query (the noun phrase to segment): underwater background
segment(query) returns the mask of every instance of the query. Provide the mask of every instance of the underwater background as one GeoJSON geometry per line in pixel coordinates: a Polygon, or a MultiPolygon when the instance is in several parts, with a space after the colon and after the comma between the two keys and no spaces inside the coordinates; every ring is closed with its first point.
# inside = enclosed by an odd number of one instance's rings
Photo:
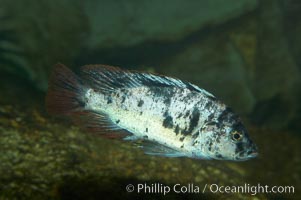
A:
{"type": "Polygon", "coordinates": [[[301,44],[301,0],[216,0],[186,1],[176,0],[170,1],[122,0],[106,1],[86,0],[18,1],[0,0],[0,199],[184,199],[301,199],[301,44]],[[46,114],[44,102],[48,79],[52,66],[60,61],[76,71],[80,66],[88,64],[106,64],[128,69],[153,72],[176,77],[193,83],[213,93],[241,116],[252,138],[259,148],[258,158],[243,162],[200,160],[185,158],[166,158],[147,155],[127,142],[105,139],[96,135],[85,133],[76,126],[46,114]],[[126,192],[126,185],[131,184],[136,185],[145,183],[149,185],[157,183],[170,186],[177,184],[185,186],[192,184],[202,187],[207,184],[216,184],[225,186],[254,185],[283,186],[294,186],[294,193],[261,193],[254,195],[247,193],[213,193],[209,191],[196,193],[183,192],[179,194],[171,192],[167,195],[131,192],[126,192]]]}

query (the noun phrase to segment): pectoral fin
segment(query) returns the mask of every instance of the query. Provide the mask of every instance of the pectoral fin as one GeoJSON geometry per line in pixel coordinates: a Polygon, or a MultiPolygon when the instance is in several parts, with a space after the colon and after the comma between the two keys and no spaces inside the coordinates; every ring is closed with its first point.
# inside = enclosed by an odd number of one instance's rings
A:
{"type": "Polygon", "coordinates": [[[167,157],[181,157],[188,156],[184,153],[186,152],[181,152],[173,149],[164,145],[149,141],[143,141],[139,143],[136,143],[138,147],[143,149],[144,153],[148,155],[158,156],[167,157]]]}

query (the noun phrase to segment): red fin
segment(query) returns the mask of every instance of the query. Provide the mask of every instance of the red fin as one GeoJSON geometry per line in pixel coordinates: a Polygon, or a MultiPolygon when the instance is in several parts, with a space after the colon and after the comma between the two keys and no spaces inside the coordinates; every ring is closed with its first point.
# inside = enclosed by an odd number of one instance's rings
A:
{"type": "Polygon", "coordinates": [[[83,88],[80,80],[76,74],[75,74],[68,68],[62,64],[56,64],[50,77],[48,90],[46,98],[46,106],[48,113],[56,115],[70,115],[74,111],[81,108],[83,104],[80,99],[80,95],[82,94],[82,90],[83,88]]]}
{"type": "Polygon", "coordinates": [[[83,84],[80,78],[75,74],[71,70],[62,64],[58,64],[54,66],[53,72],[50,78],[49,82],[49,86],[46,98],[46,104],[47,110],[50,114],[61,115],[67,116],[71,118],[74,124],[89,132],[94,133],[101,134],[101,136],[109,138],[123,138],[129,135],[129,133],[115,125],[106,114],[102,113],[94,112],[89,110],[85,110],[84,105],[86,103],[81,100],[84,90],[83,84]]]}
{"type": "Polygon", "coordinates": [[[102,138],[103,137],[114,139],[119,139],[124,138],[124,137],[129,135],[130,133],[125,130],[121,128],[120,128],[114,124],[113,123],[106,114],[102,114],[94,112],[88,111],[80,111],[78,112],[74,112],[72,115],[73,122],[81,127],[82,129],[91,133],[101,134],[102,138]]]}

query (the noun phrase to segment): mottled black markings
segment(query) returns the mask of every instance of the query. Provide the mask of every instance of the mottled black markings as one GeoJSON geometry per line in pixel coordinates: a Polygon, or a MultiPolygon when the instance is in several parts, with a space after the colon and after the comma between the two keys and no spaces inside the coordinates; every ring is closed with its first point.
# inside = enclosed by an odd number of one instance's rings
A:
{"type": "Polygon", "coordinates": [[[140,107],[144,104],[144,101],[140,99],[137,106],[140,107]]]}
{"type": "Polygon", "coordinates": [[[217,153],[215,155],[216,158],[220,159],[224,158],[223,157],[221,154],[217,153]]]}
{"type": "Polygon", "coordinates": [[[166,110],[163,115],[163,116],[165,119],[163,121],[163,125],[162,123],[163,127],[168,128],[173,128],[173,119],[169,114],[167,110],[166,110]]]}
{"type": "Polygon", "coordinates": [[[213,101],[208,101],[205,106],[206,109],[210,109],[211,108],[213,103],[211,102],[213,101]]]}
{"type": "Polygon", "coordinates": [[[191,101],[191,99],[195,98],[195,92],[193,92],[186,94],[182,99],[182,100],[185,104],[189,104],[191,101]]]}
{"type": "Polygon", "coordinates": [[[213,142],[210,140],[210,142],[208,142],[208,150],[211,151],[212,149],[213,142]]]}
{"type": "Polygon", "coordinates": [[[148,139],[148,136],[146,135],[143,136],[144,139],[148,139]]]}
{"type": "Polygon", "coordinates": [[[183,114],[181,113],[176,117],[177,119],[182,117],[183,114]]]}
{"type": "Polygon", "coordinates": [[[199,135],[199,131],[198,131],[191,137],[194,139],[198,137],[199,135]]]}
{"type": "Polygon", "coordinates": [[[126,96],[124,94],[121,98],[121,103],[125,103],[124,102],[126,98],[126,96]]]}
{"type": "Polygon", "coordinates": [[[185,138],[185,136],[182,136],[182,138],[181,136],[179,140],[182,142],[185,138]]]}
{"type": "Polygon", "coordinates": [[[233,129],[243,134],[243,136],[247,138],[248,139],[249,139],[248,135],[247,133],[246,135],[247,131],[239,119],[234,119],[235,121],[232,127],[233,129]]]}
{"type": "Polygon", "coordinates": [[[127,97],[131,96],[131,95],[130,91],[124,88],[120,89],[120,92],[119,92],[121,95],[121,103],[125,103],[123,102],[125,101],[127,97]]]}
{"type": "Polygon", "coordinates": [[[171,98],[170,97],[166,97],[163,103],[168,107],[170,106],[171,102],[171,98]]]}
{"type": "Polygon", "coordinates": [[[186,126],[182,131],[181,129],[181,134],[186,135],[190,134],[189,129],[188,131],[186,126]]]}
{"type": "Polygon", "coordinates": [[[180,148],[184,148],[184,144],[182,145],[181,146],[180,148]]]}
{"type": "Polygon", "coordinates": [[[168,110],[167,110],[163,113],[163,117],[165,117],[169,116],[168,110]]]}
{"type": "Polygon", "coordinates": [[[146,132],[148,132],[148,128],[146,128],[146,132]]]}
{"type": "Polygon", "coordinates": [[[239,142],[241,143],[237,143],[235,151],[236,155],[237,154],[243,151],[243,143],[239,142]]]}
{"type": "Polygon", "coordinates": [[[163,103],[167,106],[165,107],[169,107],[171,103],[171,99],[174,95],[176,91],[177,90],[173,87],[165,87],[168,85],[162,84],[164,85],[158,84],[160,85],[151,85],[153,86],[149,87],[149,90],[151,94],[157,102],[159,98],[163,99],[163,103]]]}
{"type": "Polygon", "coordinates": [[[179,132],[179,125],[177,124],[174,131],[176,134],[177,136],[179,132]]]}
{"type": "Polygon", "coordinates": [[[187,111],[184,116],[184,118],[187,118],[189,116],[190,112],[191,111],[187,111]]]}
{"type": "Polygon", "coordinates": [[[200,116],[200,113],[198,109],[196,108],[195,108],[192,113],[192,116],[190,122],[189,128],[189,132],[192,132],[194,129],[198,124],[200,116]]]}
{"type": "Polygon", "coordinates": [[[117,125],[120,121],[119,118],[118,120],[116,120],[117,125]]]}
{"type": "Polygon", "coordinates": [[[170,116],[169,116],[165,117],[165,119],[163,121],[163,127],[168,128],[173,128],[173,118],[170,116]]]}
{"type": "Polygon", "coordinates": [[[111,104],[112,102],[112,98],[110,97],[108,97],[107,102],[107,104],[111,104]]]}
{"type": "Polygon", "coordinates": [[[214,117],[214,114],[210,114],[207,119],[207,121],[211,121],[214,117]]]}
{"type": "Polygon", "coordinates": [[[144,113],[141,111],[140,114],[141,115],[144,113]]]}
{"type": "Polygon", "coordinates": [[[221,137],[221,135],[222,134],[218,133],[216,135],[216,143],[220,143],[221,139],[220,141],[221,137]]]}
{"type": "Polygon", "coordinates": [[[166,97],[170,94],[169,93],[170,88],[159,87],[151,86],[153,87],[149,87],[149,91],[150,91],[152,96],[157,98],[160,97],[166,97]]]}
{"type": "Polygon", "coordinates": [[[220,122],[227,121],[229,121],[229,118],[232,112],[232,111],[229,107],[225,107],[227,108],[223,111],[222,112],[219,116],[217,120],[220,122]]]}

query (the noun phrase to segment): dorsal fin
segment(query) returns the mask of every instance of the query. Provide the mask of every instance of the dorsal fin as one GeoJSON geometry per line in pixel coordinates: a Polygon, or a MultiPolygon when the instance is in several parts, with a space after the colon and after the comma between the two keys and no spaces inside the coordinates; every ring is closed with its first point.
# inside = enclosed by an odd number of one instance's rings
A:
{"type": "Polygon", "coordinates": [[[173,87],[186,88],[195,91],[204,93],[209,96],[215,98],[214,96],[205,90],[200,88],[199,87],[188,82],[182,81],[178,79],[170,77],[148,73],[126,70],[115,67],[104,65],[86,65],[81,68],[82,73],[82,77],[91,84],[91,86],[102,91],[112,91],[117,88],[135,87],[144,86],[152,86],[169,87],[173,87]]]}
{"type": "Polygon", "coordinates": [[[132,87],[137,87],[140,85],[135,79],[133,73],[127,70],[121,70],[120,68],[103,65],[86,65],[81,68],[82,76],[94,89],[99,89],[102,91],[112,91],[117,88],[132,87]]]}

